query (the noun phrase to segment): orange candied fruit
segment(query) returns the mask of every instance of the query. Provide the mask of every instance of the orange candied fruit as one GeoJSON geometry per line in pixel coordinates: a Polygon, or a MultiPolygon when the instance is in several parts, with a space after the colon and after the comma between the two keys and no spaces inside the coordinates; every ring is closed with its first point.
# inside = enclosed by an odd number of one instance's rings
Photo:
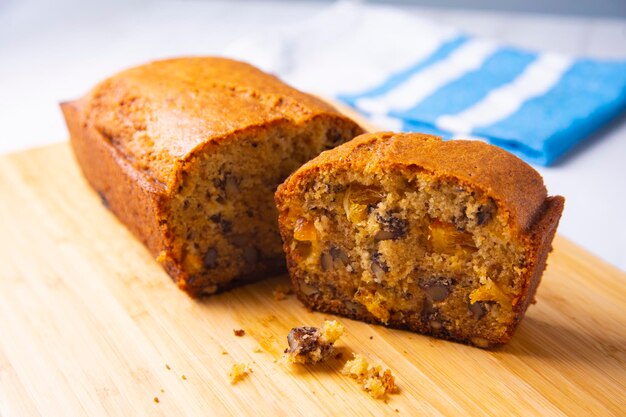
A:
{"type": "Polygon", "coordinates": [[[486,278],[484,282],[470,293],[470,303],[474,303],[482,301],[495,301],[503,307],[510,310],[517,302],[513,303],[510,297],[505,294],[496,283],[493,282],[490,278],[486,278]]]}
{"type": "Polygon", "coordinates": [[[366,220],[368,214],[367,210],[369,205],[376,205],[385,198],[384,192],[380,189],[372,186],[353,185],[349,187],[344,196],[343,202],[344,210],[348,219],[353,223],[357,223],[366,220]]]}
{"type": "Polygon", "coordinates": [[[434,220],[429,226],[429,230],[428,239],[431,250],[438,253],[451,254],[455,254],[459,249],[464,250],[469,250],[473,251],[477,249],[473,239],[472,234],[458,229],[451,223],[434,220]]]}
{"type": "Polygon", "coordinates": [[[317,240],[317,232],[313,222],[302,218],[298,218],[295,223],[294,230],[294,239],[301,241],[307,241],[309,242],[317,240]]]}

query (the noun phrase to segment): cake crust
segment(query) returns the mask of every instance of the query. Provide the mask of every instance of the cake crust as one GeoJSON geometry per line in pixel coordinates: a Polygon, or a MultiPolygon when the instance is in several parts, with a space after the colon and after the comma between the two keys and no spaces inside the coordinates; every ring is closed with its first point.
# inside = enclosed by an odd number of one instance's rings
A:
{"type": "Polygon", "coordinates": [[[392,170],[396,168],[405,167],[419,171],[436,172],[438,176],[456,178],[467,184],[481,189],[497,201],[501,201],[511,212],[511,226],[527,231],[542,213],[547,197],[547,191],[538,172],[518,158],[500,148],[476,141],[464,140],[442,141],[439,137],[417,133],[376,132],[363,134],[331,152],[323,152],[316,158],[306,163],[281,186],[276,195],[277,203],[281,206],[282,198],[297,186],[298,181],[331,165],[342,164],[348,169],[359,172],[382,169],[392,170]],[[375,153],[372,157],[370,149],[375,153]]]}
{"type": "MultiPolygon", "coordinates": [[[[85,177],[107,206],[149,250],[183,290],[194,296],[226,289],[238,284],[282,272],[285,264],[278,259],[267,260],[252,274],[236,277],[211,288],[205,281],[193,283],[174,246],[175,233],[168,221],[167,209],[182,185],[188,169],[200,156],[219,151],[220,146],[262,133],[272,128],[299,128],[315,121],[323,121],[356,135],[363,131],[358,125],[321,100],[287,86],[276,78],[242,62],[222,58],[193,57],[157,61],[124,71],[102,82],[83,98],[60,104],[70,133],[72,148],[85,177]]],[[[341,142],[347,138],[339,136],[337,140],[341,142]]]]}
{"type": "MultiPolygon", "coordinates": [[[[511,337],[517,325],[524,315],[529,304],[533,302],[546,262],[564,205],[564,198],[560,196],[548,197],[542,178],[536,171],[518,158],[499,148],[475,141],[443,141],[437,137],[422,134],[381,132],[362,135],[330,151],[326,151],[304,165],[287,179],[277,190],[275,197],[279,213],[279,225],[283,238],[289,271],[298,297],[308,307],[322,311],[335,313],[368,322],[381,324],[381,318],[364,309],[355,310],[339,299],[311,294],[306,290],[307,274],[299,265],[293,253],[294,231],[289,225],[290,208],[297,195],[303,193],[306,186],[322,173],[341,167],[343,171],[361,173],[419,172],[431,174],[441,179],[453,179],[462,185],[481,192],[505,210],[509,227],[528,249],[526,262],[527,268],[522,278],[523,286],[520,297],[513,306],[514,320],[497,339],[486,340],[479,337],[470,340],[448,332],[437,332],[436,336],[486,347],[506,343],[511,337]]],[[[398,318],[392,315],[384,325],[427,333],[417,317],[398,318]]]]}

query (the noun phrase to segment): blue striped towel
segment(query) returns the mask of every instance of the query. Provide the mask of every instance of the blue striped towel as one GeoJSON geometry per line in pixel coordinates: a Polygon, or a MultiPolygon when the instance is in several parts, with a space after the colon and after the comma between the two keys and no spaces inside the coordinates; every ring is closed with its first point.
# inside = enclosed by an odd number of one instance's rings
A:
{"type": "Polygon", "coordinates": [[[369,117],[377,126],[387,130],[415,131],[440,135],[445,139],[464,138],[483,140],[502,147],[532,163],[550,165],[590,134],[626,108],[626,60],[577,59],[550,52],[535,52],[464,34],[455,29],[384,6],[374,6],[352,1],[341,1],[307,21],[250,38],[228,51],[231,55],[248,60],[276,74],[297,87],[323,95],[336,97],[369,117]]]}
{"type": "Polygon", "coordinates": [[[589,59],[574,59],[558,54],[532,52],[465,35],[458,35],[442,42],[431,52],[407,68],[390,75],[381,83],[356,93],[339,94],[338,98],[379,123],[404,131],[415,131],[439,135],[447,139],[467,136],[488,141],[505,149],[532,163],[550,165],[587,136],[615,116],[626,107],[626,61],[613,61],[589,59]]]}

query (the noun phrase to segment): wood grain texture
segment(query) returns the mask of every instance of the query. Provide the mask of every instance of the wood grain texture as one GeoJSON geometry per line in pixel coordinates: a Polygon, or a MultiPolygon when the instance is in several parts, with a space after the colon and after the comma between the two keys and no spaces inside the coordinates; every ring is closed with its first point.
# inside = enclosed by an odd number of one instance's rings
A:
{"type": "Polygon", "coordinates": [[[623,415],[625,410],[626,274],[598,260],[562,237],[558,238],[536,300],[510,344],[494,352],[340,318],[348,331],[338,344],[345,357],[317,367],[290,367],[275,359],[286,345],[286,334],[292,326],[320,324],[326,315],[307,311],[291,296],[281,302],[273,299],[272,290],[288,280],[282,276],[196,302],[180,292],[138,241],[111,215],[81,177],[66,142],[0,158],[0,416],[43,415],[259,415],[585,415],[623,415]],[[339,374],[339,369],[353,350],[381,360],[395,372],[401,392],[385,401],[370,399],[353,380],[339,374]],[[234,362],[248,363],[254,372],[238,385],[229,385],[228,372],[234,362]],[[234,337],[233,329],[246,329],[245,337],[234,337]]]}

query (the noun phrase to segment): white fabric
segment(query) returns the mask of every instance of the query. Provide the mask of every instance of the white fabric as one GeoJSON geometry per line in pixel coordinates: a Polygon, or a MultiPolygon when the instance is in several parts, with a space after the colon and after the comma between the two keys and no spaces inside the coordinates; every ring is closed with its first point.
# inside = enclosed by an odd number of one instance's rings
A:
{"type": "Polygon", "coordinates": [[[459,114],[451,116],[443,116],[437,119],[436,126],[442,129],[457,132],[457,134],[468,134],[475,128],[488,125],[503,119],[512,114],[527,100],[541,95],[547,91],[559,81],[563,73],[570,67],[572,60],[562,55],[546,53],[539,56],[537,60],[530,64],[522,74],[512,82],[492,91],[481,101],[459,114]]]}
{"type": "Polygon", "coordinates": [[[402,84],[401,88],[395,89],[380,97],[360,99],[357,103],[357,107],[371,113],[387,113],[394,110],[398,111],[407,110],[443,86],[467,73],[480,67],[484,60],[498,47],[492,42],[479,39],[475,39],[462,46],[445,59],[418,73],[402,84]]]}
{"type": "Polygon", "coordinates": [[[338,92],[355,92],[384,81],[389,75],[409,66],[430,53],[444,41],[458,34],[457,30],[422,19],[382,6],[363,7],[356,1],[342,1],[330,6],[327,10],[305,22],[301,22],[239,41],[226,48],[229,56],[253,63],[266,71],[279,74],[281,79],[304,90],[332,97],[338,92]],[[420,39],[412,43],[411,39],[420,39]],[[399,38],[406,42],[399,43],[399,38]]]}

